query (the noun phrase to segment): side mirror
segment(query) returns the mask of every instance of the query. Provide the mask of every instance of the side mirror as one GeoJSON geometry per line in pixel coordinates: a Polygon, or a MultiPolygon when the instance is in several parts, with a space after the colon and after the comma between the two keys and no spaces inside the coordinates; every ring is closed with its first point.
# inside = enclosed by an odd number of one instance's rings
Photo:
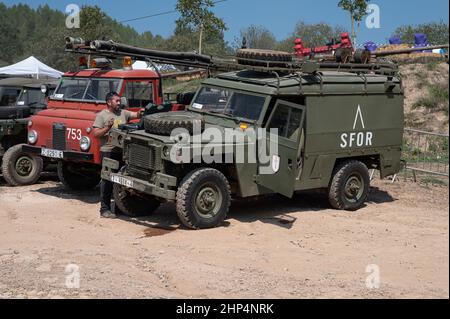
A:
{"type": "Polygon", "coordinates": [[[129,107],[128,100],[127,98],[123,96],[122,98],[121,96],[121,108],[127,108],[129,107]]]}

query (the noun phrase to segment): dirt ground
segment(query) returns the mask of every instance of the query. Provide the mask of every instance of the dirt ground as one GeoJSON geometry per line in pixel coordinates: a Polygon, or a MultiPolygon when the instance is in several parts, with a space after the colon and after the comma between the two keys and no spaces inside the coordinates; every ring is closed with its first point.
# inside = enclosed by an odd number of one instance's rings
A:
{"type": "Polygon", "coordinates": [[[139,219],[102,220],[98,216],[98,191],[74,194],[64,190],[51,174],[40,184],[28,187],[7,188],[0,177],[0,298],[354,298],[449,298],[449,221],[448,186],[424,186],[403,182],[375,181],[367,207],[353,213],[330,210],[323,194],[297,194],[293,200],[276,197],[265,198],[257,202],[234,202],[224,227],[200,231],[191,231],[179,226],[173,205],[163,205],[153,216],[139,219]],[[365,282],[374,283],[373,278],[379,278],[379,287],[375,284],[368,288],[365,282]],[[79,289],[76,284],[79,273],[79,289]]]}

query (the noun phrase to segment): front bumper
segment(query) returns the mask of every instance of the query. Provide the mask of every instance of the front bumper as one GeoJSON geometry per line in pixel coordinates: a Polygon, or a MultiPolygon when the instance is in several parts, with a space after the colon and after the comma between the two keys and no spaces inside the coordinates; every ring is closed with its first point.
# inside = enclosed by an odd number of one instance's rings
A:
{"type": "Polygon", "coordinates": [[[175,200],[177,191],[170,189],[176,187],[177,183],[176,177],[171,176],[160,173],[156,173],[155,183],[151,183],[140,179],[118,173],[115,173],[119,170],[120,162],[107,158],[103,158],[103,165],[101,175],[102,179],[133,189],[142,193],[169,200],[175,200]]]}
{"type": "MultiPolygon", "coordinates": [[[[59,158],[57,159],[71,161],[92,162],[94,158],[93,154],[71,151],[62,151],[63,153],[63,158],[59,158]]],[[[21,150],[25,153],[37,155],[44,157],[46,156],[42,156],[42,148],[28,145],[23,145],[21,150]]]]}

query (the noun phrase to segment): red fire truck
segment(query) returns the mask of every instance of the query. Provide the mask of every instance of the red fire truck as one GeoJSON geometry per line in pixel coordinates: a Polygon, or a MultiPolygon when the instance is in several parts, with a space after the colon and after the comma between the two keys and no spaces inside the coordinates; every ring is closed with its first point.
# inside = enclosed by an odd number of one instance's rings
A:
{"type": "MultiPolygon", "coordinates": [[[[58,161],[58,176],[62,183],[67,187],[74,190],[83,190],[95,187],[100,182],[101,161],[99,140],[92,135],[94,121],[97,113],[106,108],[105,95],[114,90],[122,97],[122,107],[134,111],[138,111],[150,104],[160,105],[164,103],[162,88],[162,79],[160,73],[149,70],[132,70],[132,59],[126,56],[123,60],[123,69],[111,69],[111,61],[105,58],[93,59],[89,69],[86,64],[87,59],[83,55],[80,59],[80,70],[64,74],[54,94],[49,100],[47,109],[32,117],[28,125],[28,145],[23,146],[24,152],[56,160],[58,161]]],[[[184,105],[172,104],[172,110],[184,110],[184,105]]]]}

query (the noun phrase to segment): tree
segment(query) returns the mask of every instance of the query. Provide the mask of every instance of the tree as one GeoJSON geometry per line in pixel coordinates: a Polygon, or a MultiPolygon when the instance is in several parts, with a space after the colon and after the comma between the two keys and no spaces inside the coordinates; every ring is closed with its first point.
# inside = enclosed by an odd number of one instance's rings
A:
{"type": "Polygon", "coordinates": [[[360,22],[367,13],[367,8],[369,0],[339,0],[338,6],[345,10],[349,12],[351,17],[352,40],[355,46],[357,37],[355,24],[360,22]]]}
{"type": "Polygon", "coordinates": [[[111,26],[110,28],[111,23],[107,23],[107,15],[97,6],[82,6],[80,13],[80,27],[81,37],[91,40],[94,39],[99,39],[111,37],[112,33],[111,26]]]}
{"type": "Polygon", "coordinates": [[[427,35],[428,42],[435,45],[445,44],[449,44],[449,35],[448,31],[449,29],[449,25],[443,21],[438,22],[433,22],[424,24],[416,25],[407,25],[399,27],[395,30],[394,35],[400,37],[404,43],[414,43],[414,35],[418,33],[422,33],[427,35]]]}
{"type": "Polygon", "coordinates": [[[226,30],[226,26],[223,20],[217,17],[210,9],[214,7],[214,2],[211,0],[178,0],[176,7],[181,16],[176,22],[178,28],[195,30],[199,33],[198,52],[202,54],[202,48],[203,34],[206,33],[210,35],[213,34],[219,34],[225,30],[226,30]]]}
{"type": "Polygon", "coordinates": [[[241,47],[243,39],[245,39],[248,48],[257,49],[273,49],[277,46],[277,41],[275,37],[269,30],[262,26],[252,25],[240,31],[240,37],[235,42],[235,47],[237,48],[241,47]]]}
{"type": "Polygon", "coordinates": [[[1,61],[0,62],[2,65],[11,64],[15,62],[15,57],[22,54],[23,50],[22,44],[19,40],[18,36],[17,36],[15,28],[9,23],[2,22],[0,25],[0,57],[1,61]]]}
{"type": "Polygon", "coordinates": [[[286,39],[278,43],[277,50],[292,52],[294,49],[294,42],[296,38],[301,38],[305,46],[310,48],[324,45],[328,43],[335,38],[340,38],[340,34],[346,30],[341,26],[332,26],[325,23],[307,24],[301,21],[296,24],[294,32],[286,39]]]}

